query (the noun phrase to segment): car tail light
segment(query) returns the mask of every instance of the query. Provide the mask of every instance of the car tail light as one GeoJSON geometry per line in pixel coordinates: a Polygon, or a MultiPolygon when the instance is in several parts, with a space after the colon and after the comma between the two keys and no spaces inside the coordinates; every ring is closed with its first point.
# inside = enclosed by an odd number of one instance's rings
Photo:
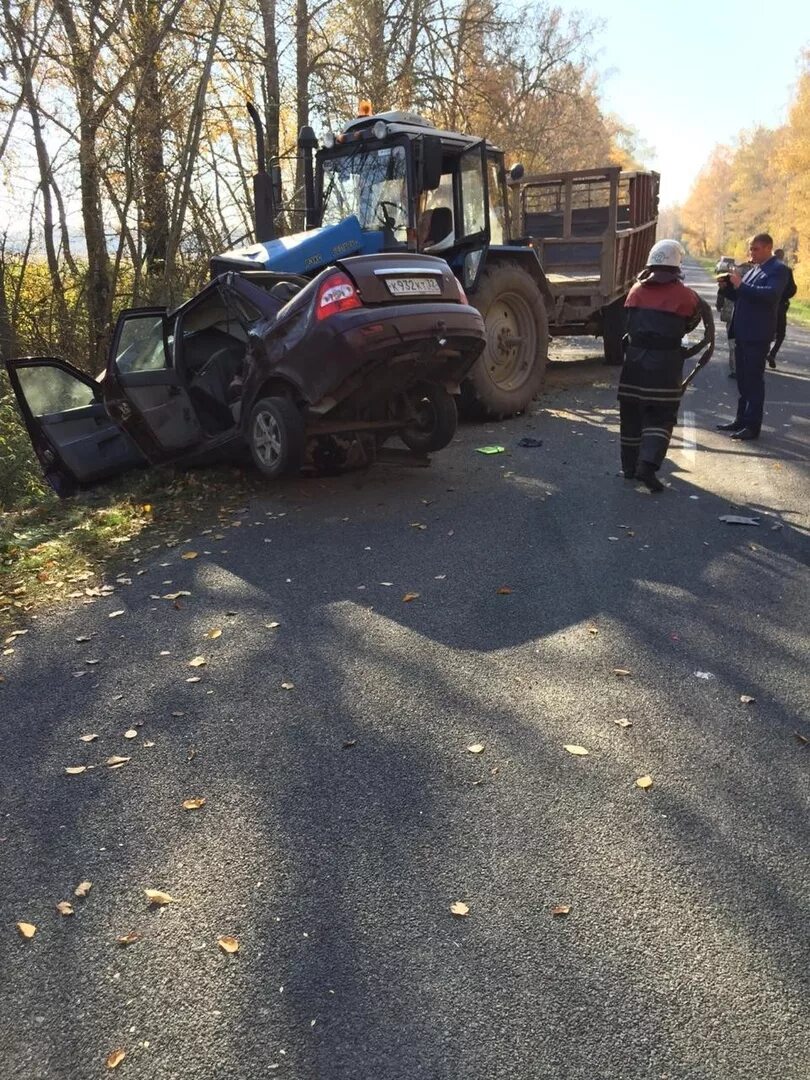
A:
{"type": "Polygon", "coordinates": [[[362,302],[356,288],[347,274],[340,271],[331,274],[323,281],[318,290],[315,307],[316,320],[321,321],[340,312],[362,307],[362,302]]]}
{"type": "Polygon", "coordinates": [[[460,301],[463,304],[467,305],[469,302],[467,295],[459,279],[455,278],[456,283],[458,290],[460,301]]]}

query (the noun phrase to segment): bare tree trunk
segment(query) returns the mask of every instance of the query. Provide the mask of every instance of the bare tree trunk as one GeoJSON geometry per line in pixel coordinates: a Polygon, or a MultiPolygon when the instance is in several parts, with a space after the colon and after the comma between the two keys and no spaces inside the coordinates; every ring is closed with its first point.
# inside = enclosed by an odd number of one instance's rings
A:
{"type": "MultiPolygon", "coordinates": [[[[310,73],[309,50],[309,19],[308,0],[296,0],[295,13],[296,83],[296,109],[297,135],[309,122],[309,79],[310,73]]],[[[295,186],[293,205],[302,209],[291,214],[294,230],[304,230],[306,222],[304,209],[305,205],[303,159],[299,152],[296,163],[295,186]]]]}
{"type": "Polygon", "coordinates": [[[171,284],[183,231],[190,196],[191,182],[199,149],[205,105],[205,99],[215,55],[218,45],[223,17],[228,0],[219,0],[210,33],[206,55],[191,116],[190,126],[182,156],[179,185],[172,211],[171,227],[169,232],[164,277],[164,290],[167,297],[171,295],[171,284]]]}
{"type": "Polygon", "coordinates": [[[7,236],[5,233],[0,240],[0,359],[7,359],[16,355],[18,351],[17,341],[10,315],[6,291],[7,286],[6,275],[6,248],[7,236]]]}
{"type": "Polygon", "coordinates": [[[263,28],[264,50],[265,107],[266,145],[268,165],[278,161],[280,150],[280,82],[278,60],[278,43],[276,35],[276,0],[259,0],[263,28]]]}
{"type": "Polygon", "coordinates": [[[162,279],[166,263],[169,233],[169,210],[163,149],[165,127],[163,98],[160,83],[159,66],[161,29],[159,23],[160,8],[159,0],[136,0],[133,10],[134,46],[140,60],[140,83],[133,116],[136,145],[135,159],[138,173],[139,203],[141,208],[145,269],[148,280],[162,279]]]}
{"type": "Polygon", "coordinates": [[[96,109],[95,75],[92,52],[82,37],[69,0],[53,0],[54,7],[63,25],[71,51],[71,67],[76,89],[79,118],[79,152],[78,156],[82,215],[87,253],[87,274],[85,286],[88,308],[89,339],[88,344],[88,362],[101,363],[105,352],[110,330],[112,285],[103,219],[100,170],[97,151],[97,132],[99,119],[96,109]]]}

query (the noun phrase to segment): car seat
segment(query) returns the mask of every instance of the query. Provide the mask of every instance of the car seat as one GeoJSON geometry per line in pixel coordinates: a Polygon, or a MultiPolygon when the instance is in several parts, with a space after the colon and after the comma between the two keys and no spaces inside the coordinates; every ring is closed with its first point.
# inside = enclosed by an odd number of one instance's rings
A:
{"type": "Polygon", "coordinates": [[[449,207],[440,206],[427,211],[426,215],[429,219],[423,245],[425,253],[433,253],[442,251],[452,246],[455,240],[452,211],[449,207]]]}

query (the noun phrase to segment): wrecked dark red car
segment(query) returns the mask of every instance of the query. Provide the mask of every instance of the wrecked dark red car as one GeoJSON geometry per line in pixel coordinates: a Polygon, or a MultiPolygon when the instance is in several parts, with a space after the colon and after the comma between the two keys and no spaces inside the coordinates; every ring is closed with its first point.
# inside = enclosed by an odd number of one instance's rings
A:
{"type": "Polygon", "coordinates": [[[250,455],[259,471],[271,478],[303,468],[332,469],[373,463],[387,441],[397,435],[412,454],[422,456],[445,447],[455,435],[457,416],[454,394],[485,345],[484,322],[445,262],[429,256],[399,253],[346,258],[310,280],[263,271],[231,271],[220,275],[179,309],[138,308],[119,315],[105,371],[96,380],[56,357],[30,357],[8,360],[6,366],[37,456],[51,485],[62,497],[137,466],[166,463],[190,464],[250,455]]]}

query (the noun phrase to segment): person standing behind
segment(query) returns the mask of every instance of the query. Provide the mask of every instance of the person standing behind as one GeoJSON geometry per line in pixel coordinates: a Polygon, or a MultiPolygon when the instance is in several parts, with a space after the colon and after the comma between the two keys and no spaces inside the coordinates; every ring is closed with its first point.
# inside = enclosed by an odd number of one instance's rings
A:
{"type": "MultiPolygon", "coordinates": [[[[791,268],[787,266],[788,276],[788,283],[782,295],[777,312],[777,323],[776,336],[768,355],[768,366],[772,369],[776,369],[776,356],[785,338],[787,313],[790,305],[790,301],[796,294],[797,289],[791,268]]],[[[773,252],[775,258],[784,263],[785,253],[783,249],[777,249],[773,252]]]]}
{"type": "Polygon", "coordinates": [[[743,277],[735,270],[717,280],[722,293],[735,302],[728,335],[734,338],[737,379],[739,397],[736,416],[733,421],[717,425],[718,430],[728,431],[735,440],[753,440],[759,437],[763,417],[765,393],[764,376],[765,365],[770,345],[776,334],[777,310],[788,280],[788,268],[774,257],[772,236],[760,232],[749,241],[749,255],[752,266],[743,277]]]}
{"type": "Polygon", "coordinates": [[[666,455],[683,393],[682,368],[684,360],[709,345],[701,360],[701,367],[710,358],[714,341],[714,322],[710,306],[682,282],[681,262],[685,251],[677,241],[667,239],[657,242],[650,251],[646,266],[629,292],[625,304],[626,321],[625,356],[619,384],[621,461],[624,478],[641,480],[652,493],[665,489],[656,474],[666,455]],[[682,346],[683,337],[698,325],[702,317],[705,335],[700,343],[688,349],[682,346]]]}

